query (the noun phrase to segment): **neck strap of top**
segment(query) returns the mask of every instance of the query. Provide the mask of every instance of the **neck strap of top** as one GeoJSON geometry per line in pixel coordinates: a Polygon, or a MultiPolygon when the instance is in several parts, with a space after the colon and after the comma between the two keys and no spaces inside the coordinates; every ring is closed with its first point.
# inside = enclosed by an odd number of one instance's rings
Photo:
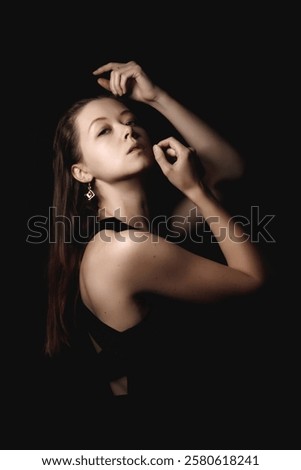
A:
{"type": "Polygon", "coordinates": [[[97,224],[97,228],[96,232],[106,229],[113,230],[117,232],[119,232],[130,229],[135,229],[135,228],[118,219],[114,217],[109,217],[99,221],[97,224]]]}

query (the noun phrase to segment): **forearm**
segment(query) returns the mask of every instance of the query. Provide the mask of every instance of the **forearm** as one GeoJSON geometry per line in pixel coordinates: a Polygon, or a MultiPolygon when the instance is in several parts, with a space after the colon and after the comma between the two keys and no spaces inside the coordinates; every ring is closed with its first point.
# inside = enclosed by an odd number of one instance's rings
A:
{"type": "Polygon", "coordinates": [[[189,145],[193,147],[199,156],[207,175],[211,186],[224,179],[231,179],[241,176],[243,169],[243,163],[241,158],[236,150],[197,116],[182,105],[164,91],[159,88],[155,100],[148,103],[155,109],[168,119],[171,123],[180,133],[189,145]]]}
{"type": "Polygon", "coordinates": [[[211,195],[205,193],[201,187],[195,187],[186,194],[199,208],[204,219],[210,228],[221,249],[229,267],[236,269],[256,279],[262,281],[265,276],[265,269],[263,261],[258,251],[249,239],[249,235],[244,232],[239,224],[235,223],[233,219],[211,195]]]}

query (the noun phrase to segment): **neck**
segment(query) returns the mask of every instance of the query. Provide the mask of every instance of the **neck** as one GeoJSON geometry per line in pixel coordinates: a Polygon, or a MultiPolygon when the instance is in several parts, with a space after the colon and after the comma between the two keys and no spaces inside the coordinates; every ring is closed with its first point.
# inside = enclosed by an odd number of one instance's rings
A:
{"type": "Polygon", "coordinates": [[[149,230],[149,213],[146,196],[141,179],[128,180],[119,182],[113,185],[102,182],[100,193],[102,194],[99,213],[100,219],[111,217],[115,217],[130,225],[140,229],[149,230]]]}

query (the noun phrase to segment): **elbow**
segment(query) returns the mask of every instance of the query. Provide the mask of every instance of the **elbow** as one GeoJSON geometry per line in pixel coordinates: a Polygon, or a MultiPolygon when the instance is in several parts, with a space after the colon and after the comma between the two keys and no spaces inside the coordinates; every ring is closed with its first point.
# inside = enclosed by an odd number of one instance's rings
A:
{"type": "Polygon", "coordinates": [[[235,150],[232,150],[230,155],[229,156],[228,161],[227,170],[225,173],[225,179],[233,180],[237,180],[243,177],[246,171],[246,162],[243,158],[241,154],[235,150]]]}
{"type": "Polygon", "coordinates": [[[257,278],[253,278],[252,282],[251,291],[256,292],[262,289],[265,283],[265,280],[263,278],[259,277],[257,278]]]}
{"type": "Polygon", "coordinates": [[[239,159],[234,166],[233,173],[233,179],[238,179],[242,178],[245,174],[246,170],[246,163],[240,156],[239,159]]]}
{"type": "Polygon", "coordinates": [[[222,184],[225,182],[239,180],[245,175],[246,171],[246,162],[239,153],[232,149],[225,157],[222,164],[211,170],[206,176],[209,181],[210,186],[218,188],[220,184],[222,184]]]}
{"type": "Polygon", "coordinates": [[[254,293],[263,289],[266,284],[268,280],[268,276],[266,272],[264,271],[261,272],[253,276],[250,280],[250,290],[251,294],[253,291],[254,293]]]}

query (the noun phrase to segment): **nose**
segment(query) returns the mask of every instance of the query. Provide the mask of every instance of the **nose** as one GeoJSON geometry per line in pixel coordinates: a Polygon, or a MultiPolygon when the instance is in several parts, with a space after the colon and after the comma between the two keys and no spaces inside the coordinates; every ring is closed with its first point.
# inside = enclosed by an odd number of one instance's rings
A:
{"type": "Polygon", "coordinates": [[[124,135],[124,139],[126,140],[132,138],[136,138],[138,136],[137,131],[136,133],[132,126],[126,126],[125,128],[124,135]]]}

